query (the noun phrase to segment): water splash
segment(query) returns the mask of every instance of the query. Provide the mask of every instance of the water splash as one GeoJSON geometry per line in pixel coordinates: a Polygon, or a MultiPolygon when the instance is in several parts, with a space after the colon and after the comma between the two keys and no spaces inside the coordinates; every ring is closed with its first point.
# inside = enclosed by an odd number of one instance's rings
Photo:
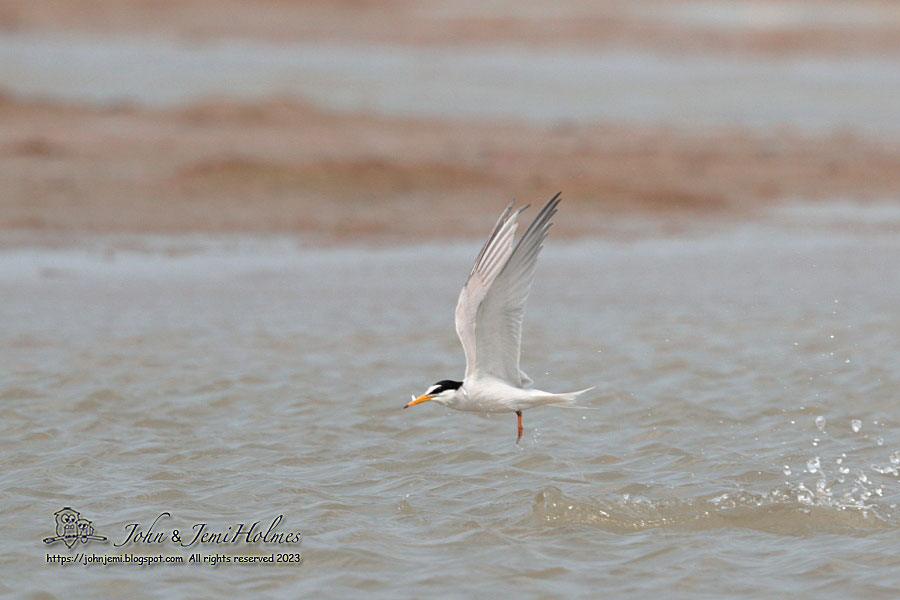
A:
{"type": "Polygon", "coordinates": [[[809,459],[806,464],[806,470],[810,473],[814,474],[818,472],[818,471],[821,466],[820,460],[818,456],[817,456],[812,459],[809,459]]]}
{"type": "MultiPolygon", "coordinates": [[[[876,515],[881,519],[893,522],[893,505],[889,508],[877,503],[874,499],[884,497],[886,485],[895,485],[891,480],[885,481],[881,476],[900,478],[900,450],[889,454],[885,463],[873,462],[871,453],[884,444],[884,438],[864,436],[875,444],[858,448],[859,438],[828,435],[824,440],[814,437],[812,446],[817,446],[819,454],[805,459],[804,469],[792,470],[790,465],[785,465],[782,470],[783,474],[794,478],[786,482],[795,492],[797,501],[806,506],[822,508],[832,508],[843,511],[852,510],[858,512],[864,519],[876,515]]],[[[818,431],[824,431],[826,424],[825,416],[819,416],[814,420],[818,431]]],[[[854,419],[850,421],[853,433],[859,433],[862,428],[862,420],[854,419]]],[[[900,494],[900,484],[893,490],[888,490],[889,495],[900,494]]]]}
{"type": "Polygon", "coordinates": [[[536,493],[529,519],[548,526],[590,525],[619,534],[652,529],[677,530],[702,530],[739,527],[784,535],[804,535],[815,531],[841,533],[852,531],[895,528],[899,524],[891,508],[871,501],[864,504],[858,502],[848,503],[841,497],[832,497],[831,490],[824,483],[811,490],[803,482],[761,493],[731,491],[688,498],[650,498],[625,494],[609,499],[578,500],[565,494],[551,485],[536,493]]]}

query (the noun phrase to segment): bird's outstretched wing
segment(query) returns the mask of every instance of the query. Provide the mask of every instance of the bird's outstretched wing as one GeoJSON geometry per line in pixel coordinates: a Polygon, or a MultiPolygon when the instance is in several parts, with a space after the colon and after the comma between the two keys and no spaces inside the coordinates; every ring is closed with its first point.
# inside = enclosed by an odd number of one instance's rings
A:
{"type": "Polygon", "coordinates": [[[526,301],[531,287],[538,255],[551,225],[550,220],[555,213],[560,200],[560,194],[556,194],[544,207],[518,241],[514,241],[518,216],[527,206],[512,212],[512,203],[505,209],[477,258],[468,280],[460,294],[456,310],[456,328],[466,356],[466,379],[475,374],[497,377],[513,385],[523,387],[530,385],[531,381],[519,368],[522,325],[526,301]]]}

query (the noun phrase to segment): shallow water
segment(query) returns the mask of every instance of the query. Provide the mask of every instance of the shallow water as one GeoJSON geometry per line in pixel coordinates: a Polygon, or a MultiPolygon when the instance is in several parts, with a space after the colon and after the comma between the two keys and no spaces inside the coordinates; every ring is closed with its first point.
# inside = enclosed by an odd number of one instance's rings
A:
{"type": "Polygon", "coordinates": [[[174,106],[207,98],[260,99],[276,94],[294,95],[329,109],[407,116],[521,119],[545,123],[606,121],[703,127],[737,125],[754,128],[790,127],[811,132],[825,132],[841,128],[894,137],[900,130],[900,73],[895,56],[798,56],[770,59],[738,54],[717,56],[632,49],[533,49],[511,45],[474,47],[378,45],[326,43],[276,44],[236,39],[205,43],[156,38],[21,33],[0,34],[0,87],[17,95],[105,104],[127,102],[159,107],[174,106]]]}
{"type": "MultiPolygon", "coordinates": [[[[1,590],[68,598],[73,585],[92,597],[185,597],[217,593],[395,597],[400,585],[422,596],[507,592],[526,597],[643,597],[665,588],[668,597],[895,597],[900,581],[895,543],[900,519],[900,415],[898,411],[900,328],[897,228],[880,219],[834,227],[839,211],[816,225],[748,224],[693,237],[648,238],[633,242],[549,240],[526,317],[523,367],[543,389],[568,390],[597,385],[585,403],[597,410],[536,409],[525,413],[525,437],[517,447],[513,415],[482,417],[429,405],[400,410],[410,395],[439,379],[461,376],[463,361],[452,327],[452,307],[479,242],[383,248],[315,248],[289,238],[96,238],[62,249],[22,248],[0,252],[0,396],[4,410],[0,433],[4,463],[0,478],[0,528],[4,534],[1,590]],[[303,566],[50,566],[41,538],[53,532],[53,513],[65,504],[79,509],[115,542],[130,522],[147,523],[166,509],[183,527],[202,520],[218,527],[285,514],[286,529],[303,529],[303,566]]],[[[113,553],[119,550],[92,542],[87,552],[113,553]]]]}

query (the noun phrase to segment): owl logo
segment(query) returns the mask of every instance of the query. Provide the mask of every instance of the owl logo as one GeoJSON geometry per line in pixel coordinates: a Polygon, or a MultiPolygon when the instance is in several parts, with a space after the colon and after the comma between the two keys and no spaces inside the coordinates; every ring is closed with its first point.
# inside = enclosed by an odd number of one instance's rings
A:
{"type": "Polygon", "coordinates": [[[77,542],[86,543],[91,540],[96,541],[107,541],[107,536],[95,535],[93,526],[91,521],[81,516],[79,512],[70,507],[64,507],[54,514],[56,522],[56,536],[52,537],[44,538],[44,543],[51,544],[61,541],[69,548],[72,548],[77,542]]]}

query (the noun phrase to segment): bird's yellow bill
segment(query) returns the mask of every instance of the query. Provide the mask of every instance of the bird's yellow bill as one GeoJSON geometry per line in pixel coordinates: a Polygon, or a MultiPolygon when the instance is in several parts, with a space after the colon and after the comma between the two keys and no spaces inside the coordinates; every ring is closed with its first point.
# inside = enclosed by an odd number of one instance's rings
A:
{"type": "Polygon", "coordinates": [[[435,396],[431,395],[425,394],[411,400],[404,408],[407,408],[430,400],[435,396]]]}

